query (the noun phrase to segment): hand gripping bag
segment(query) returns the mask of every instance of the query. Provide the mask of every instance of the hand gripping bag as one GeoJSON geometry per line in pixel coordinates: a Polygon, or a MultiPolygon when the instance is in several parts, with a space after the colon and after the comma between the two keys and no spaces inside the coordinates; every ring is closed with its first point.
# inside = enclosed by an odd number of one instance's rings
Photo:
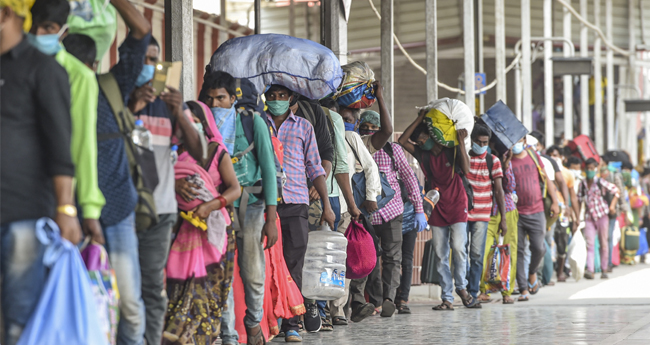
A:
{"type": "Polygon", "coordinates": [[[424,109],[427,113],[423,121],[427,125],[428,131],[432,139],[438,143],[446,147],[454,147],[458,145],[457,134],[457,130],[462,129],[466,129],[468,134],[464,141],[467,152],[471,149],[471,143],[470,136],[474,126],[474,117],[471,112],[470,108],[461,101],[456,99],[443,98],[431,102],[426,106],[417,109],[424,109]]]}
{"type": "Polygon", "coordinates": [[[313,41],[279,34],[264,34],[233,38],[227,41],[216,50],[211,59],[211,71],[221,71],[226,72],[237,78],[250,80],[258,91],[266,90],[266,86],[276,84],[284,86],[310,99],[320,99],[336,91],[341,83],[343,75],[339,60],[331,50],[313,41]]]}
{"type": "Polygon", "coordinates": [[[587,258],[587,254],[586,243],[581,231],[576,231],[573,236],[567,250],[568,257],[571,268],[571,272],[574,278],[578,281],[583,277],[585,271],[585,267],[587,258]]]}
{"type": "Polygon", "coordinates": [[[497,245],[496,243],[491,246],[486,263],[487,263],[484,274],[484,279],[486,283],[486,289],[487,293],[502,291],[509,291],[511,282],[510,281],[511,259],[510,254],[510,245],[497,245]]]}
{"type": "Polygon", "coordinates": [[[119,318],[119,294],[115,272],[110,266],[106,249],[101,245],[92,243],[82,250],[81,254],[89,274],[92,285],[92,289],[95,299],[98,314],[103,332],[105,333],[110,344],[116,344],[116,337],[119,318]]]}
{"type": "Polygon", "coordinates": [[[375,267],[377,261],[377,257],[373,239],[363,226],[353,219],[345,232],[345,237],[348,239],[346,266],[347,279],[360,279],[369,275],[375,267]]]}
{"type": "Polygon", "coordinates": [[[108,340],[101,327],[88,273],[76,246],[61,237],[58,226],[52,219],[42,218],[37,221],[36,228],[36,237],[46,248],[43,259],[44,265],[50,269],[37,305],[25,327],[17,345],[108,345],[108,340]]]}
{"type": "Polygon", "coordinates": [[[110,4],[110,0],[69,0],[71,10],[67,22],[70,34],[75,33],[83,34],[91,37],[95,41],[97,53],[96,60],[101,61],[103,57],[109,49],[115,38],[117,33],[117,10],[110,4]]]}

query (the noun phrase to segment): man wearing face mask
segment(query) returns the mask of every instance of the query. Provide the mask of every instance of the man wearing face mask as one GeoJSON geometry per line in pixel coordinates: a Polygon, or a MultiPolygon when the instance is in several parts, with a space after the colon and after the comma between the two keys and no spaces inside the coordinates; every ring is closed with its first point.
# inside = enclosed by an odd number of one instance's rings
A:
{"type": "Polygon", "coordinates": [[[70,113],[72,124],[71,152],[73,161],[75,165],[76,195],[83,221],[82,230],[96,242],[104,245],[104,238],[99,219],[105,200],[98,184],[97,159],[97,137],[96,133],[97,107],[99,89],[94,72],[65,50],[59,41],[66,29],[66,23],[70,9],[69,2],[65,0],[37,0],[31,10],[33,22],[30,32],[27,36],[29,42],[44,54],[52,56],[66,69],[70,81],[71,103],[70,113]]]}
{"type": "Polygon", "coordinates": [[[159,59],[160,48],[158,43],[152,36],[147,48],[143,67],[135,83],[135,88],[128,99],[128,107],[137,119],[142,120],[144,127],[150,131],[159,182],[153,193],[155,206],[160,221],[146,230],[138,232],[138,241],[142,279],[142,294],[146,309],[146,326],[145,337],[149,344],[160,344],[163,327],[163,320],[167,305],[166,299],[162,293],[164,288],[163,271],[166,265],[171,239],[172,228],[177,219],[177,202],[175,196],[175,188],[174,170],[171,158],[172,141],[182,141],[192,157],[198,161],[203,157],[202,147],[198,132],[193,124],[191,113],[183,102],[181,93],[177,90],[169,87],[156,98],[154,88],[148,84],[153,79],[155,67],[159,59]]]}
{"type": "MultiPolygon", "coordinates": [[[[377,263],[374,270],[368,277],[356,280],[352,284],[353,300],[358,301],[366,300],[363,295],[364,289],[368,290],[370,301],[382,306],[381,317],[391,317],[396,309],[395,302],[400,304],[404,301],[395,301],[396,293],[400,283],[400,277],[402,254],[402,224],[404,209],[404,200],[407,196],[402,196],[400,182],[404,184],[408,193],[408,198],[412,203],[416,213],[415,217],[418,233],[425,229],[427,223],[422,204],[422,198],[417,177],[408,163],[402,149],[398,144],[387,142],[384,147],[373,154],[374,159],[378,166],[380,172],[385,174],[388,181],[395,193],[393,197],[383,208],[372,214],[372,223],[380,239],[383,252],[381,264],[377,263]]],[[[380,130],[380,116],[376,111],[368,110],[361,114],[359,129],[362,136],[368,135],[372,136],[380,130]]]]}
{"type": "MultiPolygon", "coordinates": [[[[467,227],[468,236],[467,247],[469,257],[467,277],[468,283],[468,291],[474,298],[478,297],[483,269],[483,265],[486,242],[487,229],[494,201],[496,201],[501,219],[499,225],[500,232],[505,237],[508,232],[503,187],[502,188],[503,173],[500,160],[495,156],[488,153],[487,150],[492,133],[489,128],[481,124],[475,124],[471,135],[472,143],[472,149],[470,153],[470,169],[467,177],[472,187],[474,194],[474,208],[469,211],[467,227]]],[[[477,303],[475,307],[480,308],[481,304],[477,303]]]]}

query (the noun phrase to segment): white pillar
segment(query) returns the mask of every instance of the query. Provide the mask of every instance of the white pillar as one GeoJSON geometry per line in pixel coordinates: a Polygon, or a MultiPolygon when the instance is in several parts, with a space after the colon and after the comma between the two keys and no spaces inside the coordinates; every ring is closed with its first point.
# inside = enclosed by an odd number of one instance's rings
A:
{"type": "MultiPolygon", "coordinates": [[[[580,78],[580,134],[584,134],[589,135],[590,124],[589,123],[589,89],[588,85],[589,79],[589,75],[581,75],[580,78]]],[[[580,42],[580,57],[588,57],[588,27],[581,23],[580,42]]],[[[583,18],[588,19],[588,13],[587,0],[580,0],[580,13],[583,18]]]]}
{"type": "MultiPolygon", "coordinates": [[[[478,73],[484,73],[484,58],[483,35],[483,13],[482,0],[476,0],[476,21],[477,25],[476,29],[477,37],[475,37],[476,44],[477,48],[477,59],[478,63],[476,67],[478,68],[478,73]]],[[[484,94],[479,94],[479,113],[481,114],[485,113],[484,94]]],[[[486,81],[483,82],[487,85],[486,81]]]]}
{"type": "Polygon", "coordinates": [[[475,113],[475,96],[474,91],[475,87],[474,78],[475,71],[474,60],[474,21],[473,0],[463,0],[463,32],[464,54],[464,69],[465,91],[465,102],[468,106],[473,114],[475,113]]]}
{"type": "Polygon", "coordinates": [[[505,27],[504,4],[504,0],[495,0],[495,50],[496,78],[497,82],[496,87],[496,100],[501,100],[505,103],[507,103],[506,72],[505,74],[506,63],[505,27]]]}
{"type": "Polygon", "coordinates": [[[523,88],[522,103],[522,109],[523,123],[526,128],[532,131],[533,126],[532,121],[532,82],[531,59],[531,25],[530,4],[530,0],[521,0],[521,28],[522,40],[522,59],[521,63],[522,69],[522,84],[523,88]]]}
{"type": "Polygon", "coordinates": [[[430,0],[426,2],[426,43],[427,75],[427,102],[438,99],[438,88],[437,84],[438,80],[438,70],[437,47],[437,0],[430,0]]]}
{"type": "MultiPolygon", "coordinates": [[[[636,0],[628,0],[628,26],[629,40],[628,44],[630,52],[628,69],[629,77],[628,84],[634,85],[635,87],[639,85],[638,73],[638,69],[636,65],[636,13],[636,0]]],[[[634,112],[626,114],[626,126],[628,129],[627,138],[628,144],[627,144],[633,165],[636,165],[637,159],[637,137],[638,131],[637,124],[638,112],[634,112]]],[[[628,95],[632,94],[632,90],[628,91],[628,95]]],[[[641,97],[643,95],[634,95],[637,97],[641,97]]]]}
{"type": "MultiPolygon", "coordinates": [[[[599,153],[604,153],[605,148],[603,122],[603,112],[602,105],[603,101],[602,92],[602,76],[601,53],[601,40],[599,36],[595,34],[594,51],[594,110],[595,128],[594,139],[596,148],[599,153]]],[[[600,0],[594,0],[594,25],[600,28],[600,0]]]]}
{"type": "Polygon", "coordinates": [[[193,49],[187,49],[183,42],[193,42],[193,0],[165,0],[165,50],[165,54],[168,61],[182,61],[182,68],[180,86],[180,91],[183,95],[183,99],[187,101],[195,99],[195,94],[193,49]]]}
{"type": "MultiPolygon", "coordinates": [[[[553,70],[553,63],[551,59],[553,54],[553,42],[549,40],[544,42],[544,84],[545,122],[545,146],[548,147],[554,144],[554,93],[553,70]]],[[[544,16],[544,37],[552,37],[552,0],[544,0],[543,8],[544,16]]]]}
{"type": "Polygon", "coordinates": [[[384,89],[384,100],[391,115],[393,125],[394,127],[394,40],[393,36],[394,30],[393,13],[394,5],[393,0],[383,0],[381,3],[381,82],[384,89]]]}
{"type": "MultiPolygon", "coordinates": [[[[613,50],[608,45],[607,49],[606,66],[606,73],[607,83],[606,87],[607,107],[607,150],[616,150],[615,131],[615,104],[614,81],[613,50]]],[[[612,0],[606,0],[606,32],[607,38],[611,43],[612,39],[612,0]]]]}
{"type": "MultiPolygon", "coordinates": [[[[649,136],[650,130],[650,112],[644,112],[643,117],[643,121],[645,133],[646,133],[643,142],[643,159],[646,160],[650,157],[650,140],[649,136]]],[[[644,95],[642,96],[646,99],[650,98],[650,69],[644,67],[642,72],[644,77],[643,80],[644,81],[643,90],[644,95]]],[[[642,53],[645,55],[647,53],[642,53]]]]}
{"type": "MultiPolygon", "coordinates": [[[[564,137],[567,141],[573,139],[574,110],[573,103],[573,76],[568,75],[563,77],[563,98],[564,120],[564,137]]],[[[572,14],[567,9],[563,7],[564,20],[563,21],[563,35],[566,39],[571,40],[572,32],[572,14]]],[[[568,43],[564,43],[563,48],[563,53],[564,57],[570,57],[571,55],[570,47],[568,43]]],[[[571,5],[571,0],[566,1],[571,5]]]]}
{"type": "Polygon", "coordinates": [[[628,77],[628,70],[626,65],[619,65],[619,88],[617,90],[617,121],[618,137],[617,139],[618,149],[623,150],[628,150],[626,138],[628,131],[627,125],[628,125],[627,117],[625,112],[623,99],[626,98],[628,91],[620,87],[621,85],[626,85],[628,77]]]}

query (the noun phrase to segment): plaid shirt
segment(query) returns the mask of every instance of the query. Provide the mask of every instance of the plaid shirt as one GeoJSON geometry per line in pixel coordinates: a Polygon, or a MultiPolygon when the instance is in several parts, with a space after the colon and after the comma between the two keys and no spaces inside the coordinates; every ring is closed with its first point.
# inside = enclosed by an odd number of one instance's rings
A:
{"type": "Polygon", "coordinates": [[[322,166],[320,157],[315,138],[313,127],[306,119],[298,117],[291,113],[281,125],[279,130],[275,128],[275,124],[272,117],[268,115],[278,139],[282,142],[284,149],[284,156],[283,165],[287,179],[283,189],[283,196],[284,203],[291,204],[309,204],[309,193],[305,173],[313,182],[317,177],[325,175],[325,171],[322,166]]]}
{"type": "MultiPolygon", "coordinates": [[[[516,189],[516,181],[515,176],[512,169],[512,165],[510,162],[505,172],[505,178],[507,183],[503,185],[505,205],[506,212],[510,212],[516,209],[516,204],[513,199],[513,193],[516,189]]],[[[492,208],[491,216],[494,216],[498,214],[498,205],[495,203],[492,208]]]]}
{"type": "Polygon", "coordinates": [[[400,145],[394,143],[390,143],[393,149],[395,164],[398,170],[395,171],[392,160],[384,150],[380,150],[373,154],[373,157],[378,166],[380,173],[386,174],[387,179],[391,187],[395,192],[395,194],[389,203],[372,215],[372,225],[378,225],[388,222],[391,220],[404,213],[404,203],[402,202],[400,186],[397,178],[398,174],[403,181],[409,194],[409,198],[414,206],[415,213],[423,213],[422,197],[417,178],[407,161],[403,151],[400,145]]]}
{"type": "Polygon", "coordinates": [[[619,198],[619,192],[618,187],[604,179],[597,177],[595,177],[591,186],[589,189],[586,179],[581,182],[577,196],[580,203],[585,202],[587,206],[586,213],[591,220],[595,221],[609,214],[609,207],[603,197],[603,192],[607,191],[619,198]]]}

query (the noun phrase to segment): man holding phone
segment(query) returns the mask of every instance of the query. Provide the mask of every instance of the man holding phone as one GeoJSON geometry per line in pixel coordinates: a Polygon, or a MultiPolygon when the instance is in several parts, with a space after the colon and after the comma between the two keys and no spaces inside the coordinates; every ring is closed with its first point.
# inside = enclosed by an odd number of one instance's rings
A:
{"type": "Polygon", "coordinates": [[[151,85],[160,52],[159,43],[152,37],[148,46],[142,71],[136,82],[136,87],[129,97],[128,106],[137,119],[142,120],[144,125],[151,133],[159,183],[154,191],[154,203],[159,216],[159,222],[148,229],[137,233],[142,277],[142,295],[146,311],[146,324],[145,337],[148,344],[160,344],[163,331],[165,313],[167,309],[167,299],[163,293],[164,285],[163,270],[166,266],[170,245],[172,228],[177,219],[177,206],[174,187],[175,183],[173,165],[170,157],[173,138],[183,142],[192,157],[199,161],[202,157],[203,151],[199,135],[191,120],[191,114],[184,104],[181,93],[175,88],[167,86],[167,90],[155,90],[151,85]]]}

